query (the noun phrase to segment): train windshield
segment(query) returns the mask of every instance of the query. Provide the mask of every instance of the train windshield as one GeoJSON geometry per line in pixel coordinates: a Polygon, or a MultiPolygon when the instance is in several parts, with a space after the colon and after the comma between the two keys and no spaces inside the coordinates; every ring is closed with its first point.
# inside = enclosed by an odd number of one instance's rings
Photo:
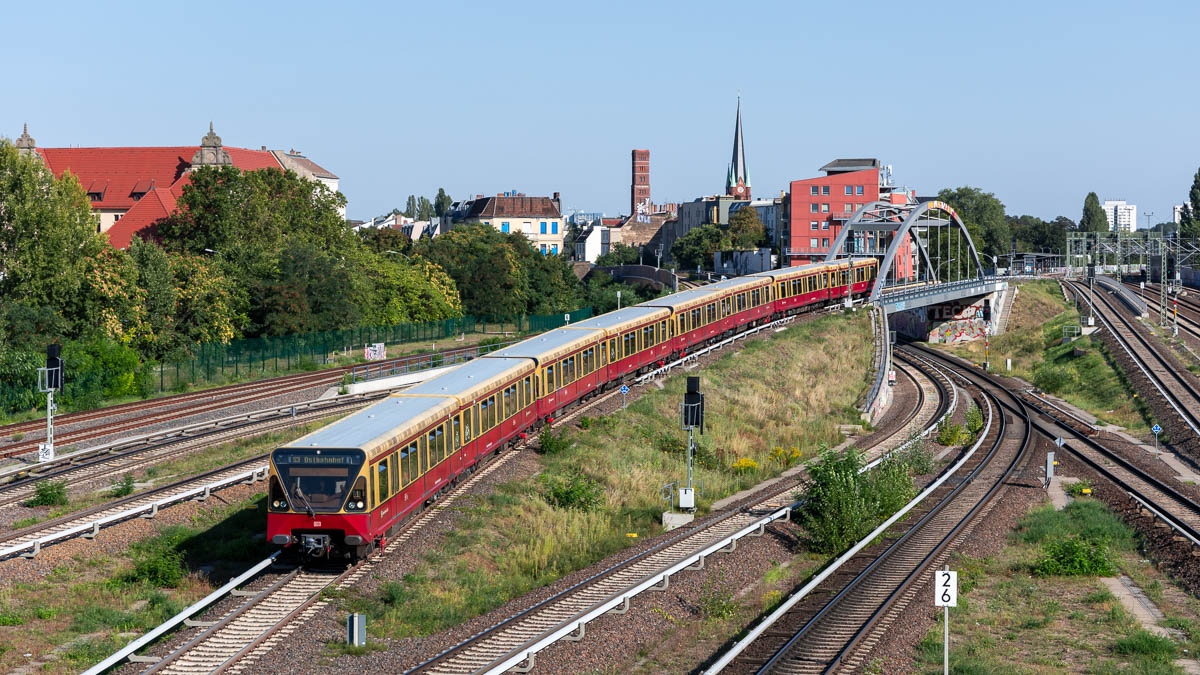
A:
{"type": "Polygon", "coordinates": [[[315,512],[332,512],[340,509],[363,464],[364,452],[357,450],[300,449],[280,448],[273,453],[273,460],[280,479],[294,510],[305,511],[310,507],[315,512]]]}

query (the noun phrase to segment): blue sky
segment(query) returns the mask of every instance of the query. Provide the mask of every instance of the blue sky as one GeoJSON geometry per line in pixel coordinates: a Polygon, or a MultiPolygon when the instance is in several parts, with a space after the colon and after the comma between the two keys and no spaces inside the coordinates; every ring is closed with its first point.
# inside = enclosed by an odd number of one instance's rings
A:
{"type": "Polygon", "coordinates": [[[723,190],[737,94],[741,89],[748,169],[756,196],[772,195],[836,157],[877,157],[895,167],[896,180],[924,194],[967,183],[997,194],[1011,213],[1078,218],[1086,191],[1130,201],[1164,221],[1184,198],[1200,160],[1200,102],[1194,43],[1200,23],[1200,2],[1080,3],[710,2],[258,3],[27,3],[6,7],[0,54],[9,68],[0,103],[0,133],[13,139],[26,121],[40,146],[196,145],[211,119],[227,145],[298,149],[340,176],[351,217],[368,217],[402,205],[408,193],[433,195],[440,186],[456,197],[515,189],[539,196],[561,191],[565,208],[627,212],[630,148],[650,148],[653,200],[680,201],[723,190]]]}

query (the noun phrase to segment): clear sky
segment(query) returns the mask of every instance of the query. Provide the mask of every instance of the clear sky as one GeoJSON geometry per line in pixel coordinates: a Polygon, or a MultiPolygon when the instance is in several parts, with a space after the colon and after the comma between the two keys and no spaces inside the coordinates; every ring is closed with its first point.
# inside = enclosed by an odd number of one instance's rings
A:
{"type": "Polygon", "coordinates": [[[297,149],[340,176],[351,217],[364,218],[401,206],[409,193],[431,196],[442,186],[455,198],[516,189],[535,196],[561,191],[565,207],[620,213],[629,210],[630,148],[650,148],[653,201],[680,201],[723,191],[738,90],[742,93],[747,166],[755,195],[770,197],[835,157],[876,157],[894,166],[896,180],[924,194],[966,183],[995,193],[1013,214],[1079,217],[1085,192],[1129,200],[1161,222],[1184,197],[1200,161],[1200,99],[1195,41],[1200,37],[1200,3],[1192,2],[694,2],[313,2],[22,3],[5,6],[1,49],[7,80],[0,97],[0,134],[15,139],[25,121],[40,146],[197,145],[211,119],[227,145],[297,149]]]}

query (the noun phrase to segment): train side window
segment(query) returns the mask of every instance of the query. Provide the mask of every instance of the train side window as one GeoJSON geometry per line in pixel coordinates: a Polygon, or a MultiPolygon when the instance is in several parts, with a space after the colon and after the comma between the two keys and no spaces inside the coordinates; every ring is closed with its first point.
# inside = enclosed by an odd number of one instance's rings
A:
{"type": "Polygon", "coordinates": [[[527,407],[534,402],[533,376],[527,376],[524,380],[525,396],[525,400],[524,405],[527,407]]]}
{"type": "Polygon", "coordinates": [[[378,497],[380,502],[386,500],[390,495],[388,472],[387,464],[389,460],[386,458],[377,464],[377,472],[378,476],[377,489],[378,497]]]}
{"type": "Polygon", "coordinates": [[[452,420],[452,427],[453,449],[456,451],[462,447],[461,432],[461,419],[456,415],[452,420]]]}
{"type": "Polygon", "coordinates": [[[510,388],[506,387],[502,393],[503,402],[501,418],[506,420],[513,410],[513,405],[511,398],[510,388]]]}
{"type": "Polygon", "coordinates": [[[448,454],[446,444],[446,438],[444,424],[436,429],[436,437],[438,449],[438,455],[439,461],[445,458],[448,454]]]}
{"type": "Polygon", "coordinates": [[[472,416],[472,408],[468,407],[462,414],[463,424],[463,444],[470,442],[473,437],[472,416]]]}
{"type": "Polygon", "coordinates": [[[427,445],[426,438],[423,434],[419,439],[418,444],[418,470],[417,475],[424,475],[429,467],[428,460],[427,445]]]}
{"type": "Polygon", "coordinates": [[[401,450],[399,454],[400,458],[399,466],[400,468],[400,486],[401,488],[408,485],[411,480],[411,475],[409,465],[409,453],[407,448],[401,450]]]}
{"type": "Polygon", "coordinates": [[[434,431],[430,431],[427,435],[428,461],[428,466],[431,468],[437,464],[440,460],[440,457],[438,449],[436,435],[434,431]]]}

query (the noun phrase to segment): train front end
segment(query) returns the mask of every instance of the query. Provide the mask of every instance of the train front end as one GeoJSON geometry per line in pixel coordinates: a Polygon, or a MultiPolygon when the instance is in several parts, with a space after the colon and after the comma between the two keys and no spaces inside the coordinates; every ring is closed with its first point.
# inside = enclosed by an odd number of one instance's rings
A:
{"type": "Polygon", "coordinates": [[[370,503],[365,472],[366,456],[362,449],[317,448],[313,447],[283,447],[275,450],[271,455],[268,502],[267,537],[273,544],[295,551],[305,559],[332,559],[340,557],[360,557],[368,553],[374,539],[370,526],[370,503]]]}

